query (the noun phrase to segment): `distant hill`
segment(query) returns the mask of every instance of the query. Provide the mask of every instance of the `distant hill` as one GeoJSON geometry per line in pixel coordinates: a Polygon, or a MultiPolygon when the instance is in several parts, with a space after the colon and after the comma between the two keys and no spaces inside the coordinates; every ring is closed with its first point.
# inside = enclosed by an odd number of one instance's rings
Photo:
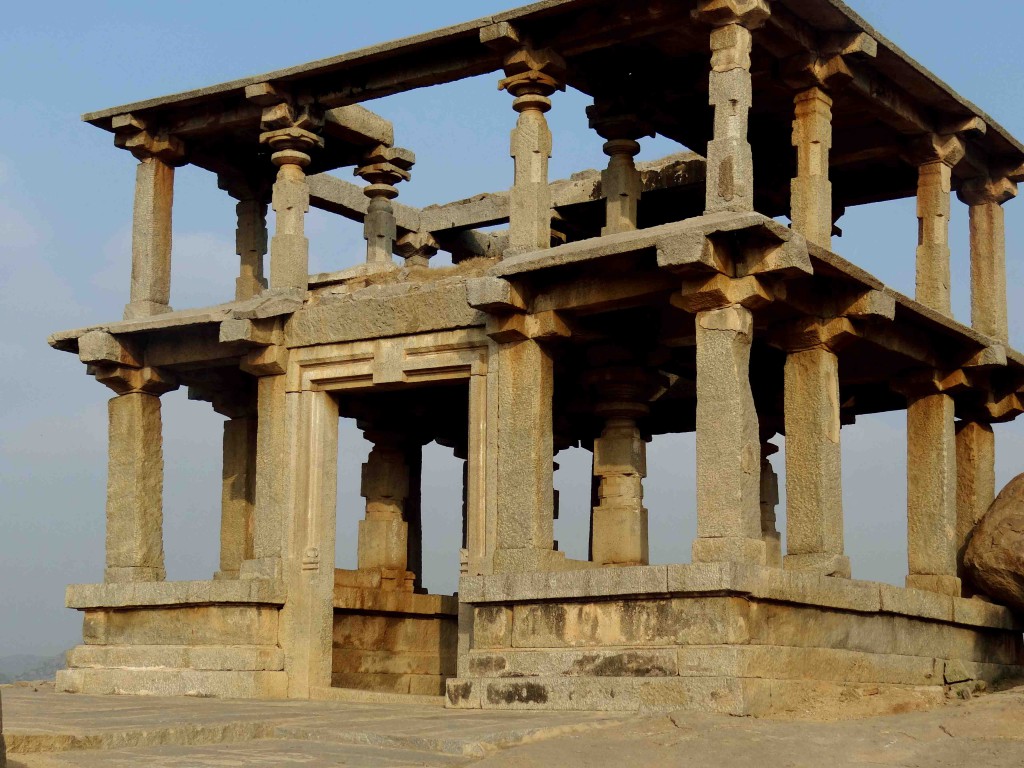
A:
{"type": "Polygon", "coordinates": [[[0,684],[10,683],[25,680],[32,681],[53,679],[57,670],[64,668],[65,664],[65,652],[52,656],[41,656],[29,654],[18,654],[0,657],[0,684]]]}

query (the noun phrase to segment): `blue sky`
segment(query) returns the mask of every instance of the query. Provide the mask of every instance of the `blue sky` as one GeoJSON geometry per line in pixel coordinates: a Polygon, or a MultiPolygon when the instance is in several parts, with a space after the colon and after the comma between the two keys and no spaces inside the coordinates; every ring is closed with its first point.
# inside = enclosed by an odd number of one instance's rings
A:
{"type": "MultiPolygon", "coordinates": [[[[63,585],[102,579],[106,437],[105,388],[88,378],[76,357],[50,350],[44,342],[51,331],[117,318],[127,297],[134,160],[113,146],[110,135],[78,121],[83,112],[279,68],[506,9],[507,0],[365,3],[178,0],[173,3],[91,1],[8,4],[0,31],[0,115],[0,283],[4,290],[0,310],[0,537],[0,653],[58,651],[77,642],[79,615],[63,608],[63,585]]],[[[1018,136],[1024,136],[1024,62],[1017,53],[1018,32],[1024,25],[1024,4],[1002,0],[851,0],[850,4],[877,28],[1018,136]]],[[[508,132],[515,116],[490,76],[367,104],[395,122],[397,142],[416,151],[419,161],[399,200],[421,206],[509,186],[508,132]]],[[[898,415],[867,418],[843,432],[848,548],[858,577],[900,582],[905,571],[905,433],[898,415]]],[[[166,547],[170,578],[206,578],[216,568],[220,421],[205,403],[189,403],[181,391],[165,397],[166,547]]],[[[186,168],[177,178],[173,302],[178,308],[213,303],[229,297],[235,271],[233,203],[206,173],[186,168]]],[[[693,529],[693,436],[658,438],[652,445],[647,495],[656,561],[687,561],[693,529]]],[[[835,242],[836,251],[912,295],[916,223],[913,200],[850,211],[840,224],[847,234],[835,242]]],[[[449,592],[456,588],[458,469],[450,454],[433,446],[427,450],[426,514],[434,519],[426,540],[428,585],[449,592]]],[[[602,164],[601,141],[586,128],[586,97],[572,92],[554,97],[552,178],[602,164]]],[[[578,451],[559,456],[563,515],[555,530],[563,548],[576,557],[585,553],[589,458],[578,451]]],[[[362,260],[360,227],[317,212],[309,218],[313,271],[341,268],[362,260]]],[[[359,500],[356,479],[366,446],[348,424],[342,434],[339,561],[351,562],[359,500]]],[[[1019,201],[1007,206],[1012,338],[1019,347],[1024,329],[1020,279],[1024,272],[1024,208],[1019,201]]],[[[955,203],[952,225],[955,313],[968,320],[967,211],[955,203]]],[[[1024,432],[1014,426],[999,428],[1000,483],[1020,472],[1024,432]]],[[[677,149],[666,140],[645,140],[643,158],[655,158],[677,149]]]]}

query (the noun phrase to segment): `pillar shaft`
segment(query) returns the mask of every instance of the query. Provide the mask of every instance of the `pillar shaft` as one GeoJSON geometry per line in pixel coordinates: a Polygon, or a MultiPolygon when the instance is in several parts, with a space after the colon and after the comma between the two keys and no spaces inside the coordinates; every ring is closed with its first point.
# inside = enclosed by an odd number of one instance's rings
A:
{"type": "Polygon", "coordinates": [[[549,353],[533,339],[526,339],[498,345],[497,439],[497,466],[494,493],[497,500],[495,570],[500,571],[539,570],[550,556],[553,546],[553,434],[552,430],[553,364],[549,353]]]}
{"type": "Polygon", "coordinates": [[[604,431],[594,442],[594,476],[599,479],[597,503],[593,511],[592,561],[606,565],[640,565],[649,563],[648,514],[643,505],[643,479],[646,475],[646,446],[634,419],[627,416],[612,416],[607,419],[604,431]]]}
{"type": "Polygon", "coordinates": [[[760,487],[761,467],[758,422],[749,380],[749,360],[752,335],[752,317],[750,311],[738,304],[724,308],[698,312],[696,319],[697,400],[696,425],[698,537],[693,544],[693,561],[733,561],[766,564],[766,549],[761,530],[760,487]]]}
{"type": "Polygon", "coordinates": [[[706,212],[753,210],[753,159],[748,137],[749,111],[752,105],[752,84],[750,70],[750,55],[752,48],[752,32],[737,22],[713,29],[711,34],[712,64],[709,83],[710,104],[714,107],[714,126],[713,139],[708,143],[707,158],[706,212]]]}
{"type": "Polygon", "coordinates": [[[610,159],[607,167],[602,173],[602,192],[606,198],[606,222],[601,235],[606,235],[636,230],[638,226],[638,207],[642,187],[640,174],[633,159],[640,150],[639,142],[629,139],[613,139],[605,143],[604,150],[610,159]]]}
{"type": "Polygon", "coordinates": [[[953,595],[960,595],[960,584],[957,576],[957,510],[956,501],[957,473],[954,428],[954,402],[947,394],[933,393],[909,398],[907,414],[908,470],[908,550],[909,572],[906,586],[953,595]]]}
{"type": "Polygon", "coordinates": [[[108,406],[109,426],[109,453],[107,495],[106,565],[105,578],[106,582],[160,581],[165,578],[162,519],[163,468],[161,408],[159,396],[143,392],[130,392],[110,399],[108,406]]]}
{"type": "Polygon", "coordinates": [[[805,236],[807,240],[831,250],[831,238],[833,226],[832,187],[829,177],[829,154],[832,143],[832,100],[826,91],[819,87],[811,87],[795,96],[795,120],[793,126],[793,143],[797,150],[797,177],[793,180],[791,190],[791,217],[794,230],[805,236]]]}
{"type": "Polygon", "coordinates": [[[995,498],[995,437],[991,425],[970,421],[961,421],[956,424],[956,535],[957,575],[963,578],[963,556],[967,542],[975,527],[987,511],[995,498]]]}
{"type": "Polygon", "coordinates": [[[134,319],[170,311],[170,292],[174,167],[155,157],[147,157],[141,160],[137,168],[132,236],[132,266],[130,302],[125,309],[125,319],[134,319]]]}
{"type": "Polygon", "coordinates": [[[286,459],[290,454],[287,430],[289,398],[284,375],[261,376],[257,382],[257,406],[255,502],[253,513],[253,558],[244,562],[240,570],[243,577],[262,578],[280,578],[285,517],[288,506],[289,480],[289,465],[286,459]]]}
{"type": "Polygon", "coordinates": [[[219,578],[238,578],[241,562],[253,559],[253,516],[255,500],[257,440],[257,421],[255,416],[244,416],[225,420],[223,430],[223,449],[220,560],[219,578]]]}
{"type": "Polygon", "coordinates": [[[267,249],[268,236],[266,220],[267,204],[259,199],[243,199],[236,206],[237,221],[236,236],[236,251],[240,259],[240,271],[236,283],[235,300],[244,300],[257,295],[267,286],[264,276],[264,259],[267,249]]]}
{"type": "Polygon", "coordinates": [[[994,201],[970,206],[969,213],[970,220],[972,325],[977,330],[1002,341],[1008,341],[1007,295],[1005,253],[1005,221],[1003,207],[994,201]]]}
{"type": "Polygon", "coordinates": [[[406,578],[409,560],[409,526],[404,516],[406,504],[410,493],[410,470],[407,460],[407,452],[397,435],[368,431],[365,436],[375,444],[362,468],[361,493],[366,500],[365,518],[359,523],[358,546],[358,567],[362,570],[381,570],[387,584],[382,583],[382,587],[394,589],[412,589],[414,584],[406,578]]]}
{"type": "Polygon", "coordinates": [[[779,490],[778,477],[766,455],[766,446],[762,446],[760,485],[761,494],[760,499],[762,537],[766,546],[766,564],[771,567],[781,568],[783,564],[781,548],[781,538],[777,526],[776,508],[779,502],[779,490]]]}
{"type": "Polygon", "coordinates": [[[916,299],[923,304],[944,314],[951,315],[950,282],[949,220],[951,206],[950,200],[952,169],[944,162],[936,161],[920,165],[919,173],[917,212],[919,223],[919,238],[917,252],[917,268],[916,299]]]}
{"type": "Polygon", "coordinates": [[[514,251],[527,251],[550,247],[551,234],[551,199],[548,184],[548,167],[552,149],[552,137],[545,115],[551,106],[550,99],[540,95],[529,95],[516,98],[515,108],[519,114],[516,126],[511,135],[511,155],[514,160],[514,181],[510,194],[509,250],[514,251]]]}
{"type": "Polygon", "coordinates": [[[275,233],[271,241],[270,288],[306,288],[308,284],[309,243],[304,233],[304,218],[309,209],[309,189],[304,170],[300,164],[285,164],[280,167],[273,188],[272,206],[277,216],[275,233]]]}
{"type": "Polygon", "coordinates": [[[788,353],[785,366],[786,486],[787,496],[787,553],[784,564],[787,569],[819,571],[827,575],[850,577],[850,562],[844,554],[841,466],[839,380],[838,360],[834,352],[824,346],[788,353]]]}

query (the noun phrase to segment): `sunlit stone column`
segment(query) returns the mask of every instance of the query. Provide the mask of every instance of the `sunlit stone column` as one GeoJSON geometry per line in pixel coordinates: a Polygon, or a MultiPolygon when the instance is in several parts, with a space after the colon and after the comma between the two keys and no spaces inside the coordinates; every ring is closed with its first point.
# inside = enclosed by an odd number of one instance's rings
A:
{"type": "Polygon", "coordinates": [[[394,268],[393,255],[397,233],[397,228],[392,201],[399,194],[395,184],[411,179],[410,170],[415,162],[415,156],[410,150],[394,147],[378,146],[365,157],[362,165],[354,172],[369,183],[363,192],[369,199],[368,211],[364,221],[364,238],[367,243],[367,264],[386,269],[394,268]]]}

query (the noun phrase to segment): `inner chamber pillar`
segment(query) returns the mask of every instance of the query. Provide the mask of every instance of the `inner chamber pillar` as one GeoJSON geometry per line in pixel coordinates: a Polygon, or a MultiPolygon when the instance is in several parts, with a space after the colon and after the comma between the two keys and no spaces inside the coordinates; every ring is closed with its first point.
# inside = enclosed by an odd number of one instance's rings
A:
{"type": "Polygon", "coordinates": [[[587,109],[590,127],[606,140],[602,149],[609,158],[609,163],[602,173],[602,192],[606,202],[606,215],[602,235],[606,235],[636,230],[638,226],[638,206],[642,190],[642,181],[634,159],[642,148],[636,139],[654,134],[648,124],[621,102],[630,84],[622,81],[617,95],[604,98],[595,98],[595,104],[587,109]]]}
{"type": "Polygon", "coordinates": [[[764,565],[766,561],[766,545],[762,537],[761,514],[761,464],[759,426],[749,379],[749,364],[753,322],[750,310],[738,304],[722,308],[702,311],[696,314],[697,404],[696,417],[697,491],[698,538],[693,542],[693,561],[698,562],[736,561],[764,565]]]}
{"type": "Polygon", "coordinates": [[[264,273],[264,260],[268,244],[267,213],[270,194],[270,182],[265,179],[249,179],[236,175],[220,174],[218,178],[219,186],[238,201],[236,208],[236,252],[239,257],[239,274],[236,280],[235,299],[239,301],[248,299],[258,295],[268,286],[264,273]]]}
{"type": "Polygon", "coordinates": [[[177,388],[177,384],[160,370],[152,368],[96,367],[94,371],[97,379],[118,393],[108,404],[109,424],[105,582],[161,581],[165,579],[162,514],[163,479],[162,430],[160,395],[177,388]]]}
{"type": "Polygon", "coordinates": [[[393,253],[397,236],[397,226],[392,201],[398,194],[397,183],[411,179],[410,171],[415,161],[415,155],[409,150],[393,147],[379,146],[365,156],[363,164],[354,173],[369,182],[363,193],[369,198],[368,211],[364,220],[364,238],[367,243],[367,264],[382,269],[394,268],[393,253]]]}
{"type": "Polygon", "coordinates": [[[597,415],[605,419],[603,431],[594,441],[594,477],[596,484],[596,503],[592,515],[591,560],[602,565],[642,565],[649,563],[648,512],[643,506],[643,480],[646,476],[646,443],[637,425],[637,420],[649,413],[648,401],[653,389],[652,377],[641,368],[621,367],[594,371],[588,377],[598,396],[597,415]]]}
{"type": "MultiPolygon", "coordinates": [[[[374,444],[362,469],[361,493],[366,500],[365,518],[359,522],[358,545],[358,570],[375,570],[381,572],[381,588],[402,591],[414,591],[415,575],[408,570],[410,549],[409,526],[405,514],[410,495],[410,475],[409,448],[406,438],[398,432],[371,426],[364,428],[365,437],[374,444]]],[[[418,498],[413,505],[418,509],[418,498]]]]}

